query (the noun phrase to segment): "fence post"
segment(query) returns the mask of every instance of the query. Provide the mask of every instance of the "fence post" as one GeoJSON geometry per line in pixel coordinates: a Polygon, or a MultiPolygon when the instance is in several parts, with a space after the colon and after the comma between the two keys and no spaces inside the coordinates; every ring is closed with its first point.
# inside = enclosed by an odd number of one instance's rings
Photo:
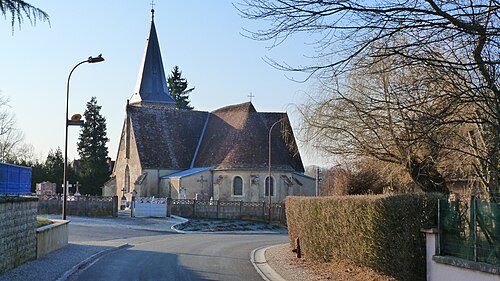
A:
{"type": "Polygon", "coordinates": [[[193,217],[196,217],[196,199],[193,199],[193,217]]]}
{"type": "Polygon", "coordinates": [[[473,257],[475,262],[477,262],[477,231],[476,210],[476,206],[477,204],[475,196],[471,196],[470,209],[470,223],[471,223],[470,227],[470,231],[472,236],[473,246],[473,257]]]}
{"type": "Polygon", "coordinates": [[[112,215],[113,217],[117,217],[118,215],[118,196],[113,196],[112,201],[113,206],[112,211],[112,215]]]}
{"type": "Polygon", "coordinates": [[[286,218],[285,208],[286,206],[284,200],[281,204],[280,221],[280,223],[284,225],[286,220],[285,218],[286,218]]]}
{"type": "Polygon", "coordinates": [[[240,200],[239,209],[239,219],[243,218],[242,217],[242,212],[243,200],[240,200]]]}
{"type": "Polygon", "coordinates": [[[166,204],[167,204],[166,208],[167,212],[167,217],[170,217],[171,215],[171,210],[172,198],[168,197],[166,200],[166,204]]]}
{"type": "Polygon", "coordinates": [[[264,222],[266,220],[265,213],[266,205],[265,207],[266,202],[264,200],[262,203],[262,218],[264,222]]]}
{"type": "Polygon", "coordinates": [[[216,211],[217,215],[217,219],[221,218],[220,217],[220,200],[217,200],[216,211]]]}

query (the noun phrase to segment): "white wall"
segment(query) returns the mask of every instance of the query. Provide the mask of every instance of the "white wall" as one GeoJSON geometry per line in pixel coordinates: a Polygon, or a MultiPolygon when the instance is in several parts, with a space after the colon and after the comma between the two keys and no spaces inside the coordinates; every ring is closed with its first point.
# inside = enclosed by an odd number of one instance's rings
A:
{"type": "Polygon", "coordinates": [[[427,280],[430,281],[491,281],[500,281],[500,275],[465,268],[446,264],[434,261],[433,258],[437,253],[438,245],[438,235],[437,231],[433,229],[434,230],[426,230],[426,253],[427,275],[427,280]]]}

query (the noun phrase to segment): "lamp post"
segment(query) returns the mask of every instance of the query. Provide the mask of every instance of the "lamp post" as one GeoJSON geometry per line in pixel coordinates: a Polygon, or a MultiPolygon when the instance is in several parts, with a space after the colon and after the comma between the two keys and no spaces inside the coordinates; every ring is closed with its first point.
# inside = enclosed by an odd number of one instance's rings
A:
{"type": "Polygon", "coordinates": [[[65,124],[65,149],[63,174],[63,185],[64,183],[63,192],[62,220],[66,220],[66,215],[67,211],[66,207],[67,201],[67,167],[68,163],[67,159],[68,143],[68,128],[70,125],[77,126],[82,126],[84,121],[80,120],[82,115],[77,114],[73,115],[71,119],[68,118],[69,102],[69,93],[70,79],[73,72],[76,68],[82,64],[87,63],[96,63],[104,61],[104,59],[101,54],[96,57],[90,57],[86,60],[80,62],[73,67],[69,74],[67,81],[66,105],[65,124]]]}
{"type": "Polygon", "coordinates": [[[268,137],[268,179],[266,182],[268,186],[268,193],[269,213],[269,222],[271,222],[272,216],[272,208],[271,183],[272,182],[273,188],[274,190],[274,181],[272,181],[271,165],[271,141],[272,131],[275,125],[282,121],[286,117],[283,117],[279,119],[279,120],[272,124],[269,130],[268,137]]]}

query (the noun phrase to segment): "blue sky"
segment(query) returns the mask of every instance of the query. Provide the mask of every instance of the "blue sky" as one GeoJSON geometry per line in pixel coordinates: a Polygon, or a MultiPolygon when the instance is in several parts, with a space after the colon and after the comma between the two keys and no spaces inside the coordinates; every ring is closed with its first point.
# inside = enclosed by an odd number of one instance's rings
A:
{"type": "MultiPolygon", "coordinates": [[[[95,95],[102,108],[101,113],[107,120],[110,157],[115,158],[124,116],[126,101],[133,93],[149,30],[151,17],[149,1],[88,0],[84,1],[31,1],[27,1],[49,13],[51,23],[38,22],[34,27],[26,21],[11,34],[10,18],[0,20],[1,45],[0,90],[2,95],[10,99],[10,104],[16,116],[17,125],[25,134],[25,142],[33,145],[37,157],[44,160],[49,150],[59,147],[64,148],[64,128],[66,81],[72,67],[89,56],[95,56],[102,53],[106,61],[98,64],[85,64],[78,67],[72,75],[70,87],[70,114],[83,112],[88,101],[95,95]]],[[[279,71],[266,63],[263,58],[268,57],[295,65],[311,63],[305,56],[310,51],[309,38],[296,37],[273,49],[268,49],[272,42],[258,42],[242,36],[243,28],[257,30],[262,23],[242,19],[230,1],[223,0],[211,1],[155,1],[155,22],[161,47],[165,70],[168,74],[174,65],[178,65],[191,86],[196,88],[190,97],[192,105],[198,110],[210,111],[224,106],[248,101],[250,92],[255,96],[252,101],[258,111],[288,111],[295,129],[299,126],[295,105],[301,104],[310,92],[310,83],[297,83],[290,79],[304,79],[304,74],[279,71]]],[[[69,127],[69,159],[77,158],[76,144],[79,133],[79,128],[69,127]]],[[[306,165],[319,164],[318,156],[301,144],[301,155],[306,165]]]]}

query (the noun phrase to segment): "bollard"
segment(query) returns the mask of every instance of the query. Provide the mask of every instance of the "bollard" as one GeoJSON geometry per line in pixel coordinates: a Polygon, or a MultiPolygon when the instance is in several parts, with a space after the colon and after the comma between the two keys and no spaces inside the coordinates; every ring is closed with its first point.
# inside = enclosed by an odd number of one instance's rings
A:
{"type": "Polygon", "coordinates": [[[292,250],[292,253],[293,251],[296,255],[296,258],[301,258],[301,255],[300,242],[299,238],[296,238],[295,243],[295,249],[292,250]]]}

